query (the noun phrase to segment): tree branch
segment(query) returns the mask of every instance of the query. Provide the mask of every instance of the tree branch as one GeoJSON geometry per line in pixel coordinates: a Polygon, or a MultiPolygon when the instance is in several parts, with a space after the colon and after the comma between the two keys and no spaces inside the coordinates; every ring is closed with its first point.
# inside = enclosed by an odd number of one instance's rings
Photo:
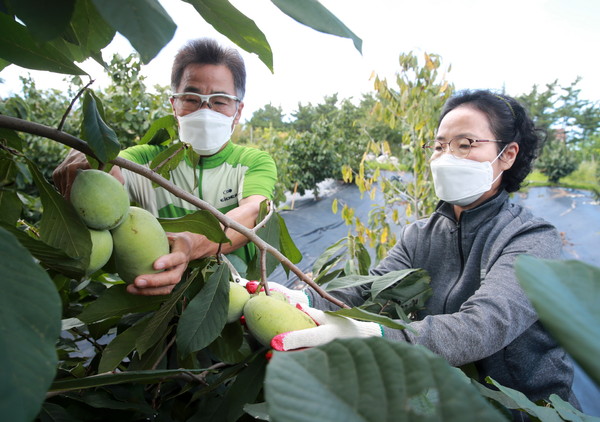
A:
{"type": "MultiPolygon", "coordinates": [[[[280,263],[288,268],[302,280],[316,291],[321,297],[342,308],[350,308],[346,304],[330,295],[304,273],[279,251],[259,237],[254,231],[231,219],[226,216],[210,204],[179,188],[172,183],[155,172],[147,168],[117,156],[111,163],[141,175],[152,181],[166,190],[200,209],[209,211],[222,223],[225,228],[230,228],[240,233],[253,242],[262,254],[268,252],[276,258],[280,263]]],[[[28,133],[44,137],[53,140],[80,151],[85,154],[97,158],[86,142],[76,137],[59,130],[40,124],[0,114],[0,127],[28,133]]]]}

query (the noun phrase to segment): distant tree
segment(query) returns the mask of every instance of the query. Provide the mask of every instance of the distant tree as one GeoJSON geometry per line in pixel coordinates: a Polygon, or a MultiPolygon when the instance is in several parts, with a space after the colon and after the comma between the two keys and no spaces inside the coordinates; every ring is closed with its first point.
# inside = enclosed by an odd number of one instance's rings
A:
{"type": "Polygon", "coordinates": [[[276,107],[270,103],[257,110],[253,113],[251,118],[247,123],[254,128],[266,128],[283,129],[288,125],[284,121],[284,116],[282,108],[280,106],[276,107]]]}

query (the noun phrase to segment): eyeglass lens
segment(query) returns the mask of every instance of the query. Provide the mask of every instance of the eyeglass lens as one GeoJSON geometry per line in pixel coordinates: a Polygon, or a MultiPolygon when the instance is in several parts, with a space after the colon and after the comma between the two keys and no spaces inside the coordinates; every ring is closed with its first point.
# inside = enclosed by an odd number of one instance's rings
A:
{"type": "Polygon", "coordinates": [[[471,143],[469,139],[465,138],[455,138],[448,142],[434,141],[431,142],[431,146],[427,147],[432,157],[440,155],[449,147],[451,154],[458,158],[463,158],[467,157],[471,149],[471,143]]]}
{"type": "MultiPolygon", "coordinates": [[[[237,100],[221,95],[209,95],[207,103],[209,108],[224,114],[231,114],[235,112],[236,104],[237,100]]],[[[183,110],[188,112],[192,112],[198,110],[202,106],[205,101],[198,95],[191,93],[175,97],[180,103],[183,110]]],[[[208,96],[204,96],[205,100],[208,96]]]]}

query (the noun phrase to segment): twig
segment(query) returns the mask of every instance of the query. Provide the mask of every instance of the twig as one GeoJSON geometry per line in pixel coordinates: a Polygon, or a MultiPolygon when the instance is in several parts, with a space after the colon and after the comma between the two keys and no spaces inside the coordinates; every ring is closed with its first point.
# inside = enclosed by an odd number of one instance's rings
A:
{"type": "MultiPolygon", "coordinates": [[[[303,281],[315,290],[321,297],[342,308],[350,308],[345,303],[330,295],[304,273],[279,251],[259,237],[254,231],[229,218],[208,203],[181,189],[154,171],[125,159],[117,157],[111,163],[141,175],[147,178],[171,193],[195,206],[200,209],[207,210],[217,218],[225,227],[229,227],[243,235],[255,244],[261,253],[268,252],[272,255],[281,263],[287,267],[303,281]]],[[[53,128],[36,123],[0,114],[0,127],[11,129],[36,135],[51,139],[78,150],[97,159],[88,144],[79,138],[53,128]]]]}
{"type": "Polygon", "coordinates": [[[173,336],[173,337],[166,346],[156,361],[152,366],[151,369],[154,370],[155,370],[160,362],[164,357],[168,351],[172,346],[176,340],[176,336],[173,336]]]}
{"type": "Polygon", "coordinates": [[[266,225],[266,224],[270,219],[274,213],[274,208],[269,200],[266,205],[270,208],[269,209],[268,214],[258,223],[256,225],[252,230],[256,232],[261,228],[266,225]]]}
{"type": "Polygon", "coordinates": [[[71,110],[75,102],[82,94],[87,88],[95,82],[95,80],[89,80],[91,81],[77,93],[70,103],[62,117],[57,129],[62,132],[62,128],[65,122],[67,117],[71,110]]]}

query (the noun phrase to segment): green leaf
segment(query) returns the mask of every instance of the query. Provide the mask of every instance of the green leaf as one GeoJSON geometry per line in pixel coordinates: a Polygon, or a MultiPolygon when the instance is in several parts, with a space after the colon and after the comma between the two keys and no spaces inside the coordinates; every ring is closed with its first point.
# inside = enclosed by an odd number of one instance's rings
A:
{"type": "Polygon", "coordinates": [[[15,225],[21,214],[22,208],[23,210],[23,205],[18,196],[16,192],[4,189],[0,189],[0,210],[3,210],[0,214],[0,222],[6,223],[10,225],[15,225]]]}
{"type": "MultiPolygon", "coordinates": [[[[4,128],[0,128],[0,140],[6,140],[6,145],[11,148],[21,151],[23,150],[23,146],[24,142],[23,141],[14,130],[4,128]]],[[[10,99],[6,102],[10,101],[10,99]]]]}
{"type": "Polygon", "coordinates": [[[362,40],[357,36],[333,14],[316,0],[304,0],[300,2],[296,0],[271,0],[281,11],[297,21],[318,31],[346,38],[351,38],[356,49],[362,53],[362,40]]]}
{"type": "Polygon", "coordinates": [[[229,292],[229,269],[224,263],[217,267],[215,272],[209,277],[201,291],[192,299],[182,314],[177,327],[177,344],[180,355],[184,356],[204,348],[218,337],[226,322],[229,292]]]}
{"type": "Polygon", "coordinates": [[[302,254],[297,247],[294,242],[290,235],[286,225],[285,220],[278,214],[276,214],[272,217],[277,219],[279,222],[279,242],[281,253],[288,258],[291,262],[295,264],[299,263],[302,259],[302,254]]]}
{"type": "Polygon", "coordinates": [[[216,359],[225,363],[232,364],[242,362],[250,352],[247,342],[244,341],[244,332],[240,321],[235,322],[226,324],[218,337],[210,344],[209,349],[212,355],[214,355],[216,359]]]}
{"type": "Polygon", "coordinates": [[[227,0],[184,0],[195,8],[205,21],[210,24],[219,32],[224,35],[237,45],[248,52],[257,54],[260,60],[273,72],[273,57],[271,48],[265,36],[254,22],[238,10],[227,0]]]}
{"type": "Polygon", "coordinates": [[[177,311],[177,307],[180,303],[182,296],[186,293],[187,289],[194,281],[199,282],[194,276],[190,276],[182,283],[180,282],[178,287],[173,291],[169,297],[154,314],[151,318],[147,326],[147,330],[138,337],[135,346],[138,353],[142,355],[155,344],[163,338],[168,328],[169,323],[177,311]]]}
{"type": "Polygon", "coordinates": [[[172,38],[177,27],[171,18],[157,0],[92,0],[95,6],[106,22],[110,23],[116,30],[129,40],[131,44],[139,54],[144,64],[149,63],[172,38]]]}
{"type": "Polygon", "coordinates": [[[109,44],[115,36],[116,32],[101,16],[91,0],[78,0],[75,6],[75,10],[71,22],[70,28],[76,40],[76,44],[89,52],[89,56],[96,56],[95,52],[98,52],[109,44]]]}
{"type": "Polygon", "coordinates": [[[85,378],[67,379],[55,381],[51,386],[50,391],[66,391],[75,390],[130,383],[155,384],[168,379],[176,377],[183,374],[200,374],[208,369],[194,369],[184,368],[186,369],[162,370],[152,370],[132,371],[103,375],[90,376],[85,378]]]}
{"type": "MultiPolygon", "coordinates": [[[[264,226],[259,229],[256,233],[261,239],[278,250],[280,249],[280,231],[279,216],[274,214],[266,223],[264,226]]],[[[267,274],[272,273],[275,268],[281,263],[271,254],[266,254],[266,270],[267,274]]],[[[257,257],[259,256],[259,252],[257,250],[257,257]]]]}
{"type": "Polygon", "coordinates": [[[138,320],[135,324],[113,338],[109,344],[105,348],[102,353],[98,369],[99,373],[107,372],[113,370],[122,362],[125,357],[135,349],[136,341],[147,329],[149,318],[138,320]]]}
{"type": "Polygon", "coordinates": [[[319,274],[327,264],[331,261],[332,257],[336,256],[340,250],[346,247],[347,238],[345,237],[336,242],[332,245],[328,247],[322,255],[318,257],[318,258],[313,265],[312,270],[313,274],[319,274]]]}
{"type": "Polygon", "coordinates": [[[176,168],[185,157],[186,149],[185,145],[182,143],[175,143],[159,153],[150,163],[150,169],[161,175],[163,177],[168,180],[170,179],[170,172],[176,168]]]}
{"type": "Polygon", "coordinates": [[[211,241],[217,243],[229,243],[230,241],[222,229],[219,221],[208,211],[202,209],[191,214],[189,214],[179,218],[159,218],[158,220],[165,231],[177,233],[178,232],[187,231],[204,235],[211,241]]]}
{"type": "Polygon", "coordinates": [[[108,318],[125,314],[149,311],[157,309],[161,303],[165,300],[165,296],[146,296],[134,295],[127,292],[125,284],[114,285],[107,289],[99,296],[97,300],[89,304],[76,318],[88,324],[108,318]]]}
{"type": "Polygon", "coordinates": [[[161,144],[167,140],[172,140],[177,138],[177,121],[173,115],[167,115],[153,121],[150,127],[138,143],[139,144],[151,144],[156,145],[161,144]]]}
{"type": "Polygon", "coordinates": [[[2,293],[0,297],[0,372],[2,376],[0,391],[0,414],[2,420],[13,421],[25,421],[34,420],[45,398],[46,391],[54,378],[58,361],[55,348],[55,344],[60,334],[61,324],[61,300],[51,279],[34,261],[31,255],[11,234],[0,227],[0,289],[2,293]]]}
{"type": "Polygon", "coordinates": [[[600,329],[600,309],[597,304],[600,293],[600,268],[578,261],[555,261],[539,259],[524,255],[517,258],[515,265],[515,272],[525,292],[532,303],[543,325],[596,383],[600,384],[600,329]]]}
{"type": "Polygon", "coordinates": [[[0,58],[25,68],[39,70],[45,70],[62,74],[83,75],[87,73],[74,64],[71,58],[67,57],[49,43],[40,43],[33,39],[33,38],[24,26],[20,24],[4,13],[0,13],[0,58]]]}
{"type": "Polygon", "coordinates": [[[452,367],[442,358],[422,347],[400,342],[391,342],[381,338],[335,340],[323,346],[296,352],[275,352],[267,368],[265,383],[265,395],[271,420],[291,422],[312,422],[317,414],[320,421],[336,422],[427,421],[461,422],[478,421],[501,421],[505,420],[478,392],[458,370],[452,367]]]}
{"type": "Polygon", "coordinates": [[[353,308],[349,309],[342,309],[335,311],[328,311],[327,313],[336,315],[343,316],[363,321],[374,322],[390,328],[397,329],[404,329],[408,327],[406,324],[399,323],[385,316],[377,314],[358,308],[353,308]]]}
{"type": "Polygon", "coordinates": [[[89,231],[71,204],[62,197],[45,179],[34,163],[28,160],[27,163],[39,192],[44,211],[43,211],[40,223],[40,230],[41,240],[53,247],[64,251],[69,256],[75,258],[81,258],[83,267],[87,267],[91,250],[91,240],[89,231]]]}
{"type": "Polygon", "coordinates": [[[91,91],[86,90],[83,103],[83,120],[81,128],[81,138],[86,141],[96,156],[101,162],[105,163],[116,158],[120,151],[120,145],[115,133],[104,121],[101,113],[102,109],[101,102],[97,103],[95,97],[91,91]]]}
{"type": "Polygon", "coordinates": [[[54,0],[50,2],[41,2],[37,0],[7,0],[12,10],[19,19],[24,23],[31,34],[37,39],[41,41],[48,41],[59,36],[67,27],[73,13],[75,5],[75,0],[54,0]]]}
{"type": "Polygon", "coordinates": [[[84,275],[87,266],[86,261],[82,258],[73,258],[69,256],[62,250],[55,248],[36,238],[31,237],[26,233],[16,228],[15,226],[0,222],[0,227],[4,228],[15,236],[23,247],[27,248],[32,255],[37,259],[42,262],[45,267],[52,269],[74,278],[79,278],[84,275]]]}

